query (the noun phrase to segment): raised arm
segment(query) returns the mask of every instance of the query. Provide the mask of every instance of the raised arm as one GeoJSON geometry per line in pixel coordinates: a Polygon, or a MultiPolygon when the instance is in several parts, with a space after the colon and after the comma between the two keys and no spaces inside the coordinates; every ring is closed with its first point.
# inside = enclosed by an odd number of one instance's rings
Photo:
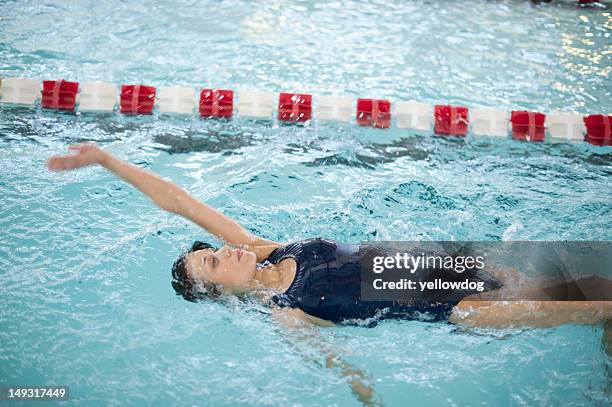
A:
{"type": "Polygon", "coordinates": [[[280,245],[278,243],[255,236],[232,219],[206,204],[196,199],[180,187],[163,179],[149,171],[140,168],[122,160],[101,149],[97,145],[90,143],[72,145],[67,148],[74,153],[62,156],[54,156],[49,159],[47,165],[50,170],[57,171],[69,170],[95,164],[100,165],[134,186],[150,198],[158,207],[189,219],[217,237],[231,244],[238,245],[257,246],[280,245]]]}

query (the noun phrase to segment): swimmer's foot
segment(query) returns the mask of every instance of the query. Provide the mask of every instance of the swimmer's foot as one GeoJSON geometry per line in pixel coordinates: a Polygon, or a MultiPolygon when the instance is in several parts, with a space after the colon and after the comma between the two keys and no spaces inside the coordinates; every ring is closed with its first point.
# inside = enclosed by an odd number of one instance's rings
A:
{"type": "Polygon", "coordinates": [[[604,330],[602,338],[602,344],[604,348],[604,349],[609,357],[612,357],[612,319],[608,319],[604,321],[604,330]]]}

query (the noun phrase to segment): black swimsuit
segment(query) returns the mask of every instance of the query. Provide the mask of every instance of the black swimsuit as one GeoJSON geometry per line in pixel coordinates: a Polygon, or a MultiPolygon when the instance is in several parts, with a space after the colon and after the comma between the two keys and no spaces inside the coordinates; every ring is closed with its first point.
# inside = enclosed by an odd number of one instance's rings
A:
{"type": "MultiPolygon", "coordinates": [[[[377,319],[393,318],[438,320],[447,320],[452,309],[460,300],[461,295],[452,301],[440,301],[424,297],[415,298],[409,304],[392,301],[361,301],[361,267],[360,260],[366,246],[353,244],[344,244],[321,238],[315,238],[288,244],[275,249],[260,267],[269,262],[275,264],[291,256],[297,263],[295,279],[284,293],[272,296],[271,302],[282,307],[298,308],[310,315],[337,323],[359,323],[358,320],[371,319],[374,324],[377,319]]],[[[476,280],[485,282],[485,291],[496,289],[504,285],[488,274],[481,272],[471,277],[476,280]]]]}

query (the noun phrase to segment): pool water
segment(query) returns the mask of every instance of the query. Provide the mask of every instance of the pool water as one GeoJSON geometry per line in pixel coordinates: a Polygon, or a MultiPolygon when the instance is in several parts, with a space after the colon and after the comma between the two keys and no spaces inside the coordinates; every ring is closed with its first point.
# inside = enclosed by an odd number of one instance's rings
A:
{"type": "MultiPolygon", "coordinates": [[[[213,240],[206,232],[178,217],[162,212],[133,188],[97,167],[66,173],[49,173],[44,166],[46,159],[72,143],[93,140],[116,155],[175,182],[263,237],[285,242],[319,235],[347,242],[382,240],[606,240],[612,239],[612,149],[582,144],[536,144],[470,136],[464,141],[404,130],[378,130],[331,123],[291,126],[239,118],[228,121],[206,121],[193,117],[135,117],[59,114],[2,105],[0,119],[0,384],[70,385],[71,405],[303,405],[360,405],[338,372],[322,367],[323,355],[275,324],[259,306],[205,302],[193,305],[176,296],[170,284],[171,263],[194,239],[213,240]]],[[[536,6],[520,0],[486,0],[393,2],[323,1],[160,1],[147,5],[135,1],[39,2],[0,2],[0,75],[172,85],[206,86],[347,95],[512,108],[600,113],[612,111],[610,73],[612,16],[608,5],[579,8],[572,1],[536,6]]],[[[382,321],[376,328],[348,327],[318,330],[319,341],[371,376],[377,392],[387,405],[607,405],[611,397],[612,365],[601,345],[602,327],[565,325],[554,329],[516,329],[467,332],[451,325],[409,321],[382,321]]]]}

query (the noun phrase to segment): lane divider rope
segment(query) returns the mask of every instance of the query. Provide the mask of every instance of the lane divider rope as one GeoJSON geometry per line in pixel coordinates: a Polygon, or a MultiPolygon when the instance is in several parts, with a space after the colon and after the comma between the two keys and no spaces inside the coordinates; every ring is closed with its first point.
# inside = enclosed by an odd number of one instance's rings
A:
{"type": "MultiPolygon", "coordinates": [[[[392,105],[391,100],[383,99],[357,98],[355,111],[352,98],[344,96],[316,96],[317,105],[316,116],[313,116],[313,95],[283,92],[276,97],[274,93],[257,90],[240,90],[237,99],[233,90],[204,88],[198,94],[194,88],[174,86],[157,87],[140,84],[122,84],[118,96],[116,86],[110,83],[96,82],[79,83],[62,79],[41,81],[30,78],[0,78],[0,103],[33,106],[40,96],[42,109],[87,112],[113,112],[118,103],[120,113],[127,115],[152,115],[155,107],[160,114],[193,115],[196,110],[202,118],[233,118],[236,99],[239,116],[263,119],[272,119],[276,110],[276,119],[281,122],[308,124],[313,120],[350,122],[354,116],[357,125],[385,129],[391,127],[392,105]]],[[[437,104],[433,106],[426,103],[411,101],[395,101],[393,116],[397,128],[421,131],[431,131],[440,136],[466,137],[469,131],[478,136],[509,137],[516,140],[532,142],[581,140],[597,146],[612,146],[612,138],[610,124],[611,114],[597,114],[583,115],[572,112],[554,112],[547,114],[533,111],[515,110],[510,112],[493,108],[470,108],[463,106],[437,104]]]]}

